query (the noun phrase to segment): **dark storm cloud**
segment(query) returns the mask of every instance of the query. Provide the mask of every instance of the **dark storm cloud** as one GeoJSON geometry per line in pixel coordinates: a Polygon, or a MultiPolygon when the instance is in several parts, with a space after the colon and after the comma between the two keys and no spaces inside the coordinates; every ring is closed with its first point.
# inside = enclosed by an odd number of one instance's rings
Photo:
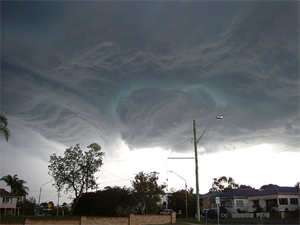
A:
{"type": "Polygon", "coordinates": [[[226,119],[214,129],[208,132],[210,143],[215,142],[213,149],[217,146],[231,146],[236,142],[251,143],[269,141],[296,142],[296,130],[299,130],[299,38],[298,2],[112,2],[40,2],[12,3],[4,2],[2,8],[2,47],[2,97],[1,110],[10,118],[17,118],[23,126],[31,127],[48,139],[67,145],[98,140],[110,146],[120,137],[132,148],[167,147],[184,134],[194,119],[204,128],[214,115],[223,114],[226,119]]]}
{"type": "Polygon", "coordinates": [[[176,90],[165,91],[151,88],[147,88],[132,92],[130,96],[123,98],[120,102],[117,112],[119,119],[122,136],[129,146],[134,148],[153,147],[169,147],[176,142],[176,136],[180,136],[187,130],[181,130],[188,127],[185,126],[193,120],[198,114],[203,115],[215,110],[215,102],[209,94],[200,89],[195,91],[202,97],[197,99],[192,92],[174,91],[176,90]]]}

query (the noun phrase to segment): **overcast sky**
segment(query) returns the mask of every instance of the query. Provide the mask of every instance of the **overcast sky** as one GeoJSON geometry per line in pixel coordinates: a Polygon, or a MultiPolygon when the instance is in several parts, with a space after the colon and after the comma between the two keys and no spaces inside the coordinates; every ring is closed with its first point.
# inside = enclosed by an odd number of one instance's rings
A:
{"type": "MultiPolygon", "coordinates": [[[[214,119],[198,145],[199,157],[200,193],[207,193],[214,177],[231,176],[238,183],[260,188],[264,184],[274,183],[283,186],[294,186],[300,179],[299,126],[299,1],[75,1],[23,1],[1,1],[1,111],[8,119],[11,136],[8,142],[1,138],[1,159],[0,176],[17,174],[19,178],[25,180],[30,190],[29,195],[38,199],[40,186],[51,180],[47,168],[51,153],[62,155],[65,149],[79,143],[84,151],[87,145],[97,142],[105,153],[103,168],[97,175],[100,190],[107,186],[130,186],[130,180],[139,172],[159,172],[160,183],[167,183],[169,188],[184,189],[184,180],[168,171],[174,171],[186,180],[188,187],[195,187],[195,161],[191,159],[170,159],[170,157],[194,157],[193,130],[193,119],[197,124],[197,137],[199,137],[213,118],[220,115],[225,116],[221,122],[214,119]]],[[[42,201],[57,201],[50,183],[43,186],[42,201]]],[[[64,194],[60,202],[69,201],[64,194]]],[[[0,186],[9,190],[2,181],[0,186]]]]}

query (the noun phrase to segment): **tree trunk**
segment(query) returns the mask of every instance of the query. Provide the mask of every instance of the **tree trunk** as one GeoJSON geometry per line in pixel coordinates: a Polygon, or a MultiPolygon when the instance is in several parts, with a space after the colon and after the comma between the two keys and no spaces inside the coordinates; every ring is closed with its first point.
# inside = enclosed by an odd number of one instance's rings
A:
{"type": "Polygon", "coordinates": [[[74,203],[72,205],[71,212],[70,210],[70,215],[73,215],[73,213],[77,204],[79,200],[79,197],[76,197],[74,203]]]}

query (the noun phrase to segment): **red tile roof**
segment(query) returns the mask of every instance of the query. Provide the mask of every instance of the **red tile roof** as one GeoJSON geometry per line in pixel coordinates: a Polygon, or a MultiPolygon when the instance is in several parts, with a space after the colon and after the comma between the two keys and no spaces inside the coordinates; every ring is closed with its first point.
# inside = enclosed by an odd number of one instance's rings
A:
{"type": "Polygon", "coordinates": [[[0,189],[0,196],[3,197],[18,197],[13,194],[9,192],[8,192],[4,189],[0,189]]]}

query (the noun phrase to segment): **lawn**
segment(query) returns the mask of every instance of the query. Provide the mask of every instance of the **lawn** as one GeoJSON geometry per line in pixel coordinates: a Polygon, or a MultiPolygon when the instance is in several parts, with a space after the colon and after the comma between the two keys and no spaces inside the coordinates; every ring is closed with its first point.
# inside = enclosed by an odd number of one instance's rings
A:
{"type": "Polygon", "coordinates": [[[34,219],[39,220],[80,220],[80,216],[1,216],[0,219],[0,224],[3,223],[24,223],[26,218],[34,219]]]}

